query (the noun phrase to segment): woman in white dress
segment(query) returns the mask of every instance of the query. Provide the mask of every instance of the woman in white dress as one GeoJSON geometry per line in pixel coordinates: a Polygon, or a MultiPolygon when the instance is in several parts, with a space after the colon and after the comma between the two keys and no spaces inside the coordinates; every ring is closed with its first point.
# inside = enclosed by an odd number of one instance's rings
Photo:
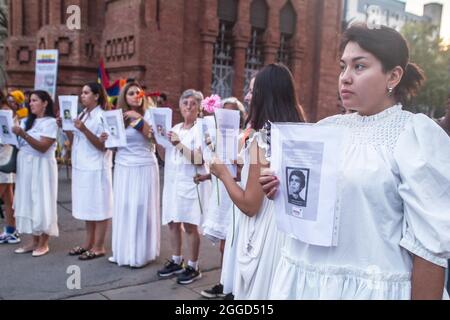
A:
{"type": "Polygon", "coordinates": [[[72,144],[72,213],[75,219],[86,221],[86,238],[83,246],[74,247],[68,255],[79,256],[79,260],[90,260],[104,256],[106,252],[105,247],[105,238],[112,215],[113,200],[112,181],[112,151],[105,149],[105,142],[107,138],[104,116],[104,111],[109,108],[105,90],[99,83],[89,83],[83,87],[81,95],[81,103],[85,108],[74,123],[75,132],[65,132],[72,144]]]}
{"type": "MultiPolygon", "coordinates": [[[[209,200],[208,210],[203,223],[203,234],[215,244],[219,242],[219,248],[221,255],[221,262],[223,262],[223,257],[226,243],[227,233],[234,219],[233,214],[233,203],[224,185],[218,178],[214,177],[210,174],[205,175],[198,175],[195,179],[196,183],[201,183],[205,181],[212,181],[212,193],[209,200]]],[[[241,120],[240,127],[243,128],[246,120],[245,117],[245,110],[243,105],[237,98],[232,97],[222,100],[222,106],[224,110],[239,111],[241,120]]],[[[210,289],[202,291],[201,294],[204,298],[212,299],[225,296],[223,289],[223,285],[219,283],[210,289]]]]}
{"type": "Polygon", "coordinates": [[[55,156],[56,148],[56,140],[58,128],[54,114],[52,97],[45,91],[33,91],[30,98],[31,115],[23,122],[23,126],[13,126],[13,131],[19,138],[19,151],[17,159],[16,189],[14,202],[16,223],[19,233],[33,235],[33,242],[16,250],[17,254],[31,253],[35,257],[45,256],[49,251],[48,241],[50,237],[59,237],[57,213],[57,201],[58,179],[57,165],[55,156]]]}
{"type": "Polygon", "coordinates": [[[180,97],[180,109],[184,122],[175,126],[169,134],[173,145],[165,150],[158,146],[158,152],[165,163],[162,218],[163,225],[169,225],[173,256],[162,269],[157,272],[160,277],[169,277],[177,273],[178,277],[177,283],[184,285],[189,284],[201,277],[198,260],[199,259],[200,237],[198,227],[201,226],[203,213],[207,210],[206,206],[209,199],[209,183],[204,183],[198,186],[194,183],[194,177],[199,174],[206,174],[206,166],[202,157],[201,146],[197,133],[196,121],[198,117],[203,96],[200,92],[193,90],[188,90],[180,97]],[[183,258],[181,253],[182,247],[182,231],[183,227],[187,235],[189,247],[189,263],[184,267],[183,258]]]}
{"type": "MultiPolygon", "coordinates": [[[[354,25],[344,33],[342,45],[343,52],[341,60],[340,91],[344,106],[357,112],[328,118],[320,123],[347,128],[349,133],[342,149],[342,159],[339,163],[340,178],[336,208],[338,220],[338,246],[328,248],[309,245],[293,239],[287,240],[276,274],[271,294],[272,299],[441,299],[448,296],[444,290],[444,275],[450,251],[450,143],[444,131],[433,121],[424,115],[410,113],[402,110],[402,103],[419,89],[424,78],[420,69],[410,61],[406,40],[392,28],[369,29],[366,25],[354,25]]],[[[261,181],[268,196],[273,198],[277,191],[279,183],[275,177],[263,176],[261,181]]]]}
{"type": "MultiPolygon", "coordinates": [[[[0,236],[0,244],[17,244],[21,242],[20,237],[16,229],[16,224],[14,216],[13,203],[14,193],[15,173],[6,173],[0,172],[0,197],[3,201],[4,205],[5,221],[5,225],[4,232],[0,236]]],[[[0,144],[0,158],[6,161],[11,158],[9,157],[13,151],[13,146],[0,144]]],[[[15,117],[15,113],[9,105],[3,93],[0,90],[0,106],[2,110],[12,110],[15,117]]]]}
{"type": "Polygon", "coordinates": [[[112,246],[113,256],[109,260],[121,266],[129,266],[135,268],[143,267],[158,257],[160,250],[160,193],[159,168],[155,153],[151,124],[151,116],[147,100],[142,96],[143,90],[139,84],[131,82],[123,88],[118,100],[118,108],[123,109],[126,126],[127,146],[118,148],[115,159],[114,180],[114,203],[112,237],[112,246]]]}
{"type": "Polygon", "coordinates": [[[302,112],[295,93],[293,77],[289,70],[285,66],[278,64],[271,64],[262,69],[256,77],[254,87],[249,117],[247,121],[256,132],[249,140],[243,154],[244,165],[241,176],[242,180],[240,185],[235,182],[229,171],[224,164],[217,163],[217,158],[210,166],[210,171],[223,182],[234,204],[239,208],[236,222],[239,226],[235,241],[228,258],[234,257],[235,261],[234,272],[233,293],[236,300],[264,300],[268,298],[276,265],[279,259],[280,253],[279,249],[283,242],[283,235],[276,229],[273,202],[265,198],[262,187],[258,183],[262,168],[268,167],[270,159],[270,150],[265,127],[268,122],[303,122],[302,112]]]}

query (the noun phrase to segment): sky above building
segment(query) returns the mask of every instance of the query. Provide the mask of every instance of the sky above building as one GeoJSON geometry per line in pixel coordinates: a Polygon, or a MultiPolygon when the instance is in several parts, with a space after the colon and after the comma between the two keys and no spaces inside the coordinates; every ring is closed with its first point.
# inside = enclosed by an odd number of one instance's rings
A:
{"type": "Polygon", "coordinates": [[[431,0],[433,1],[427,0],[400,0],[406,3],[406,11],[419,15],[423,15],[423,8],[424,4],[433,2],[440,3],[444,5],[443,9],[442,20],[441,32],[441,36],[446,42],[450,44],[450,0],[431,0]]]}

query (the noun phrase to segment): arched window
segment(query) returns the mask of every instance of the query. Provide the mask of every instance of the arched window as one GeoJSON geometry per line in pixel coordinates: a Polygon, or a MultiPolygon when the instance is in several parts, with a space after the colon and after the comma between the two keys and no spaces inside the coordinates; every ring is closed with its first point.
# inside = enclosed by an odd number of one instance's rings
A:
{"type": "Polygon", "coordinates": [[[246,54],[245,76],[244,93],[247,93],[249,88],[250,82],[252,78],[256,73],[264,64],[263,45],[263,40],[262,38],[267,27],[267,22],[268,8],[265,0],[255,0],[251,2],[250,17],[252,29],[251,39],[246,54]]]}
{"type": "Polygon", "coordinates": [[[296,13],[291,1],[288,1],[282,9],[280,13],[280,33],[281,31],[280,46],[278,52],[278,61],[284,64],[289,67],[291,66],[292,50],[292,40],[295,33],[296,25],[296,13]]]}
{"type": "Polygon", "coordinates": [[[234,70],[233,49],[233,37],[232,33],[234,25],[237,19],[238,0],[218,0],[218,15],[220,23],[219,30],[219,34],[216,42],[214,46],[214,50],[212,72],[212,93],[220,95],[223,99],[232,96],[232,89],[234,70]]]}

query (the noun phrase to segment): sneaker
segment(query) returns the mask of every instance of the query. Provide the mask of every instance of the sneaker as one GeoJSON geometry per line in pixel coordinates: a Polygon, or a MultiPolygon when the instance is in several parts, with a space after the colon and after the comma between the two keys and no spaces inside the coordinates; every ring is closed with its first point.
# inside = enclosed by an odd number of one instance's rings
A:
{"type": "Polygon", "coordinates": [[[19,244],[21,241],[19,234],[16,232],[15,232],[12,234],[6,233],[6,232],[1,235],[0,236],[0,244],[19,244]]]}
{"type": "Polygon", "coordinates": [[[234,295],[232,293],[228,293],[230,294],[225,295],[223,299],[226,300],[234,300],[234,295]]]}
{"type": "Polygon", "coordinates": [[[219,284],[210,289],[202,291],[201,294],[204,297],[208,299],[224,298],[225,296],[225,294],[223,292],[223,285],[219,284]]]}
{"type": "Polygon", "coordinates": [[[177,282],[178,284],[185,285],[190,284],[199,279],[203,276],[202,275],[199,270],[195,270],[195,269],[189,266],[187,266],[183,273],[179,275],[177,282]]]}
{"type": "Polygon", "coordinates": [[[159,276],[164,278],[169,277],[175,274],[179,274],[184,272],[183,263],[182,261],[181,264],[177,264],[172,260],[168,260],[163,269],[158,271],[158,274],[159,276]]]}

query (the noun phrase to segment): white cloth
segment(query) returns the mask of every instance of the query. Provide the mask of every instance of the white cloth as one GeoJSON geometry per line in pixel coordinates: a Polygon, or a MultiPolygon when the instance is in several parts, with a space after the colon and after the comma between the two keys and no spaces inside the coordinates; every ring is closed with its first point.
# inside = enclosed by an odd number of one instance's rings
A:
{"type": "MultiPolygon", "coordinates": [[[[105,152],[98,150],[95,146],[90,143],[85,134],[81,133],[78,129],[73,132],[74,136],[72,150],[72,167],[78,170],[91,171],[108,169],[112,167],[112,152],[109,150],[105,152]]],[[[99,138],[102,133],[106,132],[104,125],[105,122],[104,117],[104,112],[99,105],[88,114],[83,116],[82,120],[89,131],[90,131],[99,138]]],[[[86,114],[87,110],[84,110],[82,114],[86,114]]]]}
{"type": "MultiPolygon", "coordinates": [[[[152,165],[157,163],[154,153],[155,147],[152,143],[139,132],[135,129],[130,126],[126,128],[127,146],[125,147],[118,148],[115,158],[115,164],[119,164],[125,166],[139,166],[152,165]]],[[[151,116],[150,111],[147,110],[145,114],[144,119],[147,123],[147,124],[151,125],[151,116]]]]}
{"type": "MultiPolygon", "coordinates": [[[[99,150],[87,139],[86,135],[75,129],[71,158],[72,156],[72,213],[75,219],[86,221],[104,221],[112,218],[113,197],[112,184],[112,152],[109,150],[103,152],[99,150]]],[[[105,132],[103,116],[104,112],[99,105],[86,116],[86,109],[83,112],[82,120],[89,131],[98,137],[105,132]]]]}
{"type": "Polygon", "coordinates": [[[228,230],[232,221],[233,203],[222,181],[213,176],[211,185],[212,191],[209,200],[208,210],[206,211],[203,226],[203,233],[216,239],[221,240],[226,240],[228,230]]]}
{"type": "Polygon", "coordinates": [[[412,254],[417,255],[435,264],[446,267],[450,249],[450,142],[445,132],[430,119],[423,115],[414,115],[404,110],[398,105],[373,116],[366,117],[355,114],[331,117],[319,124],[343,126],[350,129],[350,134],[344,143],[342,160],[338,164],[340,168],[339,197],[335,207],[340,218],[340,226],[338,246],[333,248],[325,248],[307,245],[294,239],[288,239],[284,247],[281,260],[276,272],[271,298],[284,300],[289,299],[411,299],[412,254]]]}
{"type": "MultiPolygon", "coordinates": [[[[14,202],[15,214],[17,228],[20,233],[29,234],[40,236],[44,234],[51,236],[59,236],[57,210],[58,171],[55,156],[55,150],[56,146],[54,145],[45,153],[41,153],[34,149],[25,141],[21,139],[20,148],[17,159],[17,165],[16,186],[14,202]]],[[[52,118],[42,118],[35,121],[33,128],[28,131],[29,135],[38,140],[42,137],[46,137],[56,139],[57,132],[58,128],[56,124],[56,120],[52,118]]]]}
{"type": "Polygon", "coordinates": [[[112,173],[111,169],[91,171],[79,170],[75,168],[72,168],[72,214],[75,219],[86,221],[94,221],[98,222],[111,219],[113,215],[113,200],[112,177],[112,173]]]}
{"type": "MultiPolygon", "coordinates": [[[[230,227],[230,232],[227,238],[226,258],[224,258],[222,283],[225,285],[225,292],[232,290],[236,300],[267,300],[270,292],[275,270],[280,258],[280,249],[284,240],[284,236],[276,227],[273,202],[264,197],[261,208],[255,217],[249,217],[245,215],[238,209],[236,211],[238,216],[237,221],[238,226],[233,237],[235,237],[233,246],[227,244],[231,241],[233,229],[230,227]],[[230,288],[229,276],[234,276],[232,288],[230,288]]],[[[242,187],[246,189],[250,167],[250,147],[252,143],[257,142],[259,147],[267,152],[268,148],[267,144],[263,141],[261,133],[256,133],[249,143],[249,147],[243,151],[244,166],[242,170],[242,187]]]]}
{"type": "MultiPolygon", "coordinates": [[[[11,173],[11,174],[0,172],[0,184],[14,184],[15,182],[15,174],[11,173]]],[[[10,151],[13,147],[9,145],[6,145],[0,144],[0,160],[3,164],[4,163],[10,159],[4,159],[6,158],[10,151]]]]}
{"type": "MultiPolygon", "coordinates": [[[[23,139],[19,137],[19,148],[20,150],[39,157],[54,158],[56,150],[56,140],[58,132],[58,128],[57,123],[55,118],[47,117],[36,119],[33,125],[33,127],[26,133],[33,138],[39,141],[43,138],[55,139],[54,143],[44,154],[38,151],[32,147],[23,139]]],[[[26,120],[21,123],[22,128],[25,128],[26,120]]]]}
{"type": "Polygon", "coordinates": [[[155,155],[153,154],[155,160],[154,164],[146,166],[123,166],[116,163],[114,177],[114,209],[112,239],[112,245],[113,257],[119,266],[141,267],[156,259],[160,253],[160,229],[161,225],[160,218],[160,197],[159,168],[157,164],[155,155]]]}
{"type": "MultiPolygon", "coordinates": [[[[114,177],[114,202],[113,225],[112,247],[114,258],[119,266],[141,267],[156,259],[160,252],[160,191],[159,168],[153,148],[149,140],[132,127],[128,127],[126,131],[128,146],[117,150],[114,177]]],[[[149,111],[145,118],[149,121],[149,111]]]]}
{"type": "MultiPolygon", "coordinates": [[[[188,161],[184,155],[174,147],[168,147],[165,152],[164,190],[163,191],[163,226],[172,223],[186,223],[194,225],[201,226],[203,217],[202,213],[206,212],[210,194],[210,182],[201,183],[198,187],[198,193],[197,194],[197,186],[194,182],[194,178],[197,174],[207,174],[206,165],[199,166],[195,166],[188,161]],[[200,196],[200,203],[199,201],[198,194],[199,192],[200,196]]],[[[171,131],[177,133],[182,144],[191,150],[197,149],[201,148],[200,141],[196,141],[197,128],[195,126],[189,130],[182,129],[183,124],[178,124],[171,131]]]]}

